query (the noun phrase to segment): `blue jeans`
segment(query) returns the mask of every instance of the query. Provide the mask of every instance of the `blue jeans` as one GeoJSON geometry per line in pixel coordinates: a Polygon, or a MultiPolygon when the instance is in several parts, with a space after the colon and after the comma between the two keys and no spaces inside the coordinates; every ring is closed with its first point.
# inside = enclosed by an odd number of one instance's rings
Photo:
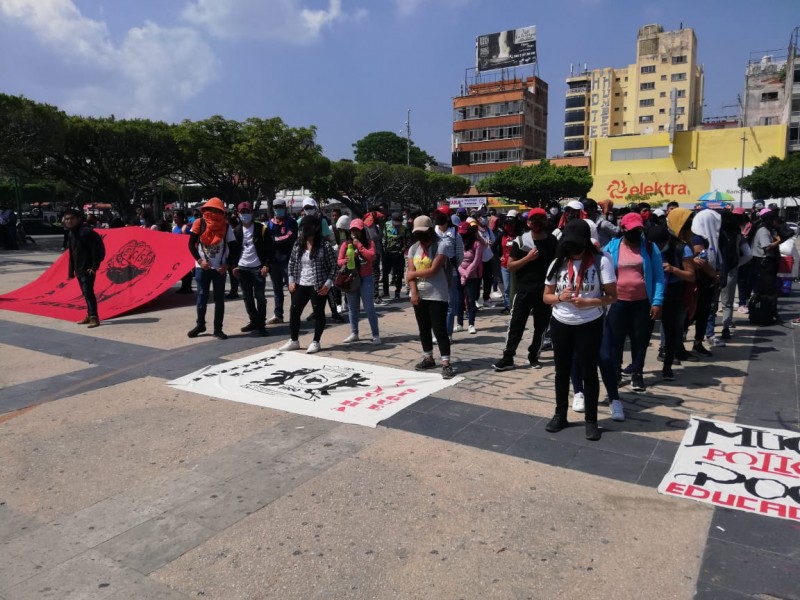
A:
{"type": "Polygon", "coordinates": [[[281,319],[284,319],[284,288],[288,283],[287,273],[288,269],[288,259],[285,261],[274,260],[269,264],[270,270],[269,274],[272,285],[274,297],[274,316],[281,319]]]}
{"type": "Polygon", "coordinates": [[[446,328],[448,337],[452,337],[456,315],[458,311],[460,294],[459,291],[459,276],[457,269],[453,269],[452,281],[449,287],[449,297],[446,321],[446,328]]]}
{"type": "Polygon", "coordinates": [[[465,304],[467,309],[468,325],[475,325],[475,318],[477,310],[476,303],[480,290],[481,279],[477,278],[467,279],[465,284],[462,286],[459,278],[458,286],[459,298],[459,303],[457,315],[458,324],[463,326],[465,304]]]}
{"type": "Polygon", "coordinates": [[[239,267],[239,281],[247,314],[249,318],[249,323],[259,328],[264,328],[266,321],[266,300],[265,296],[266,280],[262,275],[260,268],[239,267]]]}
{"type": "Polygon", "coordinates": [[[618,391],[616,386],[621,368],[625,339],[630,335],[631,343],[632,365],[636,374],[642,373],[651,332],[650,313],[650,302],[646,299],[637,301],[618,301],[610,306],[606,317],[600,356],[600,366],[609,396],[612,400],[618,398],[618,391]]]}
{"type": "Polygon", "coordinates": [[[214,314],[214,331],[220,331],[223,325],[225,306],[225,290],[227,275],[219,273],[217,270],[213,269],[204,270],[198,267],[195,270],[195,276],[197,287],[196,303],[197,313],[197,325],[205,327],[207,307],[211,285],[213,282],[214,314]]]}
{"type": "Polygon", "coordinates": [[[361,301],[364,307],[370,326],[372,337],[379,337],[378,319],[374,305],[374,292],[375,282],[374,275],[369,275],[361,277],[361,285],[357,292],[347,292],[348,305],[351,333],[358,335],[358,323],[360,316],[361,301]]]}
{"type": "Polygon", "coordinates": [[[80,288],[87,305],[87,315],[91,317],[98,317],[97,300],[94,291],[95,275],[88,275],[86,274],[77,276],[80,288]]]}
{"type": "Polygon", "coordinates": [[[511,277],[511,272],[505,267],[500,266],[500,270],[501,276],[504,288],[503,295],[504,308],[510,308],[510,299],[511,277]]]}

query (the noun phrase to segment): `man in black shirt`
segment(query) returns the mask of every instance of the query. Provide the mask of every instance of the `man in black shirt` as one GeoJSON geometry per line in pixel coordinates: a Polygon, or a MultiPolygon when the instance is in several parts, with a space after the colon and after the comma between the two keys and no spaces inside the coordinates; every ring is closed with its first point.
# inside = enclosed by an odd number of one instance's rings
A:
{"type": "Polygon", "coordinates": [[[551,315],[551,306],[544,303],[543,299],[544,285],[547,270],[556,253],[557,241],[549,232],[547,226],[547,214],[542,208],[535,208],[529,212],[527,222],[529,231],[520,236],[513,242],[507,267],[516,277],[515,293],[512,303],[510,320],[503,357],[493,365],[494,370],[499,371],[514,369],[514,355],[523,335],[529,315],[533,314],[534,331],[532,342],[528,349],[528,358],[530,367],[536,369],[541,368],[538,357],[543,337],[551,315]]]}
{"type": "Polygon", "coordinates": [[[102,238],[90,227],[83,223],[83,215],[79,210],[70,208],[64,212],[64,224],[68,232],[68,244],[69,258],[68,279],[77,278],[87,305],[87,316],[77,324],[86,324],[90,329],[99,326],[99,321],[97,301],[94,291],[94,285],[98,269],[105,254],[105,248],[102,238]]]}

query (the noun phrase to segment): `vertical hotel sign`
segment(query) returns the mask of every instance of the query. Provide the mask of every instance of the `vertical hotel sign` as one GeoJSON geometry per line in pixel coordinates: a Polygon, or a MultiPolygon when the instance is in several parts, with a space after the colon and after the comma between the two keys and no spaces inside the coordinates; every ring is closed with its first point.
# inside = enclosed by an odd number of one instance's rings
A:
{"type": "Polygon", "coordinates": [[[537,61],[536,42],[536,26],[527,27],[479,36],[477,40],[477,68],[479,72],[518,66],[526,64],[532,64],[537,61]]]}
{"type": "Polygon", "coordinates": [[[611,81],[610,71],[605,69],[600,72],[596,71],[592,74],[591,93],[590,138],[602,137],[608,137],[609,133],[610,103],[611,81]]]}

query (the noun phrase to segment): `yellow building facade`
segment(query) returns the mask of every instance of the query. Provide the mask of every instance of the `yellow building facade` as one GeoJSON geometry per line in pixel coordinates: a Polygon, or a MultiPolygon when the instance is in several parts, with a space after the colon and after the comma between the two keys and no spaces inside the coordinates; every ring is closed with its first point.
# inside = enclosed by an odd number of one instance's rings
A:
{"type": "MultiPolygon", "coordinates": [[[[787,125],[766,126],[713,130],[695,130],[675,133],[672,144],[668,133],[590,139],[591,166],[590,170],[594,180],[589,196],[597,200],[612,199],[616,204],[623,203],[628,195],[653,194],[652,200],[675,201],[692,207],[699,197],[708,192],[714,191],[727,192],[738,202],[740,197],[739,178],[752,172],[753,168],[763,163],[771,156],[786,158],[787,125]]],[[[752,196],[744,191],[741,195],[744,207],[752,205],[752,196]]]]}

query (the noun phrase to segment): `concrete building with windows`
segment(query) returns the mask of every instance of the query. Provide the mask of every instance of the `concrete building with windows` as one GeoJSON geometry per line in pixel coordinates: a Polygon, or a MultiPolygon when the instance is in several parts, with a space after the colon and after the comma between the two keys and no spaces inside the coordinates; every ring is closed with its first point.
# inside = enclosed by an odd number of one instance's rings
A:
{"type": "Polygon", "coordinates": [[[456,97],[453,102],[454,115],[452,145],[452,173],[467,178],[474,185],[483,178],[511,165],[546,156],[547,138],[547,114],[548,84],[534,75],[523,79],[515,77],[510,79],[501,78],[489,82],[484,81],[477,81],[466,88],[466,94],[456,97]]]}
{"type": "Polygon", "coordinates": [[[588,151],[590,139],[626,135],[691,130],[701,123],[704,78],[702,68],[697,61],[697,40],[693,30],[689,28],[666,32],[660,24],[643,26],[638,32],[636,62],[624,68],[598,68],[567,78],[567,90],[565,107],[565,156],[573,156],[588,151]],[[580,119],[580,110],[585,110],[584,119],[580,119]],[[583,122],[583,135],[580,127],[583,122]]]}

